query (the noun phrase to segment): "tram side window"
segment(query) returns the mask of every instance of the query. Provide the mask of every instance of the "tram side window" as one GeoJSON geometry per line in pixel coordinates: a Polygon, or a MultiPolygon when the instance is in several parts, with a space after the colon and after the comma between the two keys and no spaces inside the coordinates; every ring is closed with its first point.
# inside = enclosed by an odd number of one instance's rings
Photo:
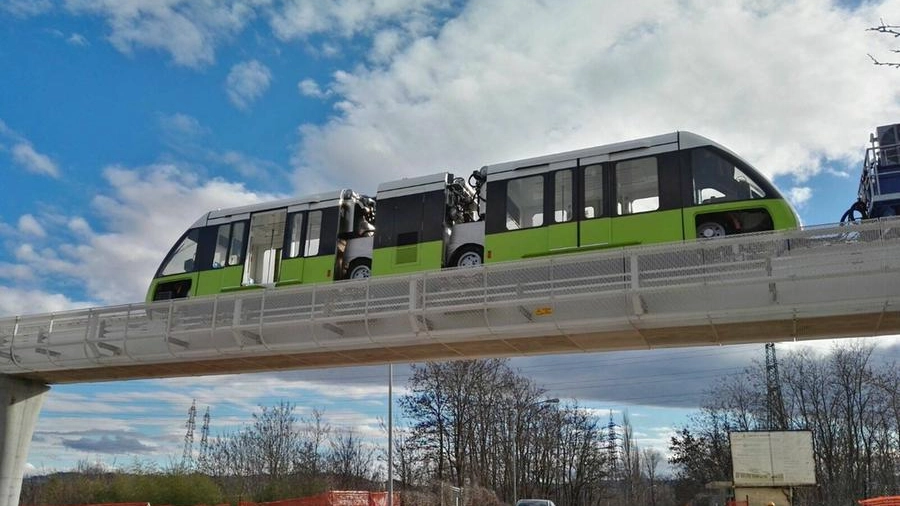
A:
{"type": "Polygon", "coordinates": [[[216,245],[212,265],[214,269],[241,264],[243,261],[243,247],[245,226],[245,222],[238,222],[236,223],[220,225],[217,230],[216,245]]]}
{"type": "Polygon", "coordinates": [[[706,204],[760,198],[766,197],[765,191],[756,184],[734,163],[719,153],[707,148],[692,150],[691,157],[691,164],[693,175],[693,194],[694,204],[706,204]]]}
{"type": "Polygon", "coordinates": [[[321,233],[322,231],[322,211],[320,210],[308,212],[308,218],[306,234],[306,239],[304,249],[304,256],[309,257],[318,255],[319,251],[321,233]]]}
{"type": "Polygon", "coordinates": [[[191,229],[185,236],[175,249],[171,252],[167,261],[160,270],[160,275],[163,276],[195,271],[195,261],[197,250],[200,229],[191,229]]]}
{"type": "Polygon", "coordinates": [[[658,201],[660,196],[658,166],[656,157],[648,157],[618,162],[615,166],[617,215],[627,215],[657,210],[660,206],[658,201]]]}
{"type": "Polygon", "coordinates": [[[572,201],[573,197],[573,179],[572,170],[564,170],[554,173],[554,188],[555,192],[554,205],[554,223],[561,223],[567,222],[573,220],[573,215],[572,211],[573,205],[572,201]]]}
{"type": "Polygon", "coordinates": [[[603,216],[603,178],[602,165],[595,164],[584,167],[584,218],[587,219],[603,216]]]}
{"type": "Polygon", "coordinates": [[[534,176],[511,180],[507,184],[506,226],[507,230],[515,230],[540,226],[543,224],[543,175],[534,176]]]}
{"type": "Polygon", "coordinates": [[[217,230],[216,244],[212,266],[215,269],[224,267],[226,263],[230,242],[231,224],[221,224],[217,230]]]}
{"type": "Polygon", "coordinates": [[[247,223],[243,221],[232,224],[232,230],[227,265],[229,266],[238,265],[243,263],[244,243],[245,231],[247,223]]]}
{"type": "Polygon", "coordinates": [[[293,214],[289,217],[288,224],[290,230],[289,235],[289,241],[287,249],[288,253],[287,258],[295,258],[299,256],[301,252],[302,222],[303,214],[298,212],[293,214]]]}

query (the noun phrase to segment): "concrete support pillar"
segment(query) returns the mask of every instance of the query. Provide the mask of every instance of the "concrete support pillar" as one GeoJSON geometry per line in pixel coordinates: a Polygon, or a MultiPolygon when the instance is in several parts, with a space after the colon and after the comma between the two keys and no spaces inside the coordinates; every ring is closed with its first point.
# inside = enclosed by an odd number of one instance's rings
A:
{"type": "Polygon", "coordinates": [[[50,387],[42,383],[19,379],[0,375],[0,439],[0,491],[0,506],[18,506],[28,451],[43,400],[50,387]]]}

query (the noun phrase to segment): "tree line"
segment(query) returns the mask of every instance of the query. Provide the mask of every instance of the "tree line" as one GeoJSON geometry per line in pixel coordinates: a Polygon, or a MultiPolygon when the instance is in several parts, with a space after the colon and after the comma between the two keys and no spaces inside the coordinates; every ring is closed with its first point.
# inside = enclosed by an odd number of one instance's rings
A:
{"type": "MultiPolygon", "coordinates": [[[[408,506],[448,504],[448,489],[466,504],[492,505],[511,504],[514,498],[546,497],[562,505],[604,504],[619,499],[634,503],[653,497],[649,505],[668,506],[669,486],[657,476],[662,457],[658,451],[637,448],[627,415],[615,421],[610,413],[602,415],[573,401],[562,403],[547,398],[546,391],[511,368],[507,360],[493,359],[413,365],[407,394],[397,400],[405,422],[393,428],[393,488],[403,494],[403,504],[408,506]]],[[[386,426],[382,445],[363,438],[352,431],[329,426],[323,411],[313,410],[309,416],[298,416],[295,404],[282,402],[274,406],[260,406],[245,427],[210,438],[188,461],[174,461],[165,470],[144,463],[113,472],[82,462],[76,472],[31,479],[23,489],[23,504],[78,504],[108,502],[149,501],[171,505],[216,504],[224,502],[265,501],[316,494],[331,489],[385,490],[387,475],[386,426]]]]}
{"type": "MultiPolygon", "coordinates": [[[[791,430],[810,430],[812,437],[817,485],[795,489],[795,505],[851,505],[864,498],[900,494],[900,376],[895,363],[876,355],[874,345],[856,341],[835,347],[825,356],[809,349],[789,353],[778,362],[784,417],[784,428],[791,430]]],[[[732,376],[724,377],[712,387],[703,406],[671,440],[671,461],[676,467],[677,499],[682,500],[695,494],[705,483],[731,480],[732,465],[728,434],[733,431],[768,430],[770,410],[765,365],[757,363],[732,376]]]]}
{"type": "MultiPolygon", "coordinates": [[[[501,506],[526,497],[550,498],[560,506],[612,505],[657,506],[698,503],[709,482],[732,480],[729,432],[769,429],[771,408],[765,365],[759,362],[712,383],[701,408],[676,430],[666,456],[654,448],[639,448],[628,414],[602,413],[571,400],[563,402],[550,398],[547,391],[512,368],[506,359],[428,363],[412,366],[406,394],[398,399],[402,422],[393,429],[392,457],[394,489],[402,494],[404,506],[451,504],[501,506]]],[[[284,402],[258,409],[243,428],[214,437],[190,460],[161,471],[150,467],[107,473],[94,470],[49,478],[23,491],[23,504],[56,504],[148,500],[148,496],[127,495],[126,490],[172,489],[172,494],[153,501],[171,505],[272,500],[316,494],[329,489],[385,490],[387,475],[386,438],[379,442],[327,425],[324,412],[314,410],[307,416],[298,416],[295,404],[284,402]]],[[[834,348],[828,355],[799,351],[780,357],[779,386],[783,397],[784,428],[812,431],[818,485],[796,490],[796,505],[851,505],[856,499],[900,493],[900,382],[895,365],[878,359],[871,345],[856,343],[834,348]]]]}

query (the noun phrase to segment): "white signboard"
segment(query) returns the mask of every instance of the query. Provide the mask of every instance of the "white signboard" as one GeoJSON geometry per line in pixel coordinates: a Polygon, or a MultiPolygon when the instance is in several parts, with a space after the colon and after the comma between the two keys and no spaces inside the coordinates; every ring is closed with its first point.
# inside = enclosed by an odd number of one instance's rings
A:
{"type": "Polygon", "coordinates": [[[734,486],[778,486],[811,485],[816,484],[811,431],[777,431],[775,432],[731,432],[730,436],[734,486]]]}

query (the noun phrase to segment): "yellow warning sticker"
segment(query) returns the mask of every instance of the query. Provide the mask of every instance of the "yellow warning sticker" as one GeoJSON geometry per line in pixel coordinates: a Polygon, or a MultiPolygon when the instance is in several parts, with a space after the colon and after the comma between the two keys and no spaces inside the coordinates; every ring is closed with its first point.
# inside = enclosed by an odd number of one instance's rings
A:
{"type": "Polygon", "coordinates": [[[534,310],[534,315],[537,316],[547,316],[552,315],[553,311],[552,307],[541,307],[534,310]]]}

